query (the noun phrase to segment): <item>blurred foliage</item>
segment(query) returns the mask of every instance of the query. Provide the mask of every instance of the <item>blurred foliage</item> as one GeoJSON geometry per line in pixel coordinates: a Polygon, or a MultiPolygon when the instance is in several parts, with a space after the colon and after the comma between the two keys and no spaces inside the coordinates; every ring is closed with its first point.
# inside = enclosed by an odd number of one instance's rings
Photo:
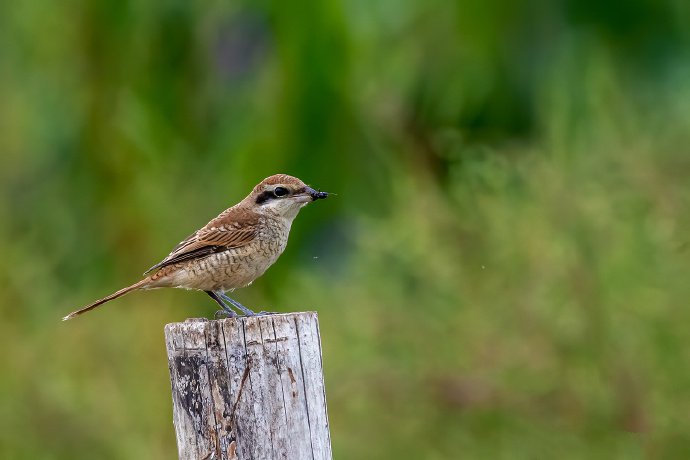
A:
{"type": "Polygon", "coordinates": [[[133,294],[74,322],[60,323],[63,314],[136,280],[139,273],[163,257],[177,241],[244,196],[257,181],[278,171],[293,174],[338,196],[305,209],[295,223],[286,254],[260,281],[236,294],[241,302],[270,310],[318,309],[320,315],[333,446],[336,458],[618,459],[690,457],[690,307],[690,150],[690,3],[674,0],[381,1],[237,2],[32,0],[0,3],[0,344],[3,350],[0,384],[0,459],[171,459],[176,455],[162,325],[192,316],[211,315],[215,308],[204,295],[170,290],[133,294]]]}

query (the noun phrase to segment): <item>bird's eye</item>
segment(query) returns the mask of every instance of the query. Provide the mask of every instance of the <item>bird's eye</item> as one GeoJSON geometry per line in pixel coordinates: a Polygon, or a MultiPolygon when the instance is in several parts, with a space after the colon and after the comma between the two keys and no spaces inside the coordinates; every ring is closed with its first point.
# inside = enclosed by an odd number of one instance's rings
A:
{"type": "Polygon", "coordinates": [[[289,194],[289,190],[287,188],[281,187],[276,187],[273,192],[275,197],[283,197],[288,195],[289,194]]]}

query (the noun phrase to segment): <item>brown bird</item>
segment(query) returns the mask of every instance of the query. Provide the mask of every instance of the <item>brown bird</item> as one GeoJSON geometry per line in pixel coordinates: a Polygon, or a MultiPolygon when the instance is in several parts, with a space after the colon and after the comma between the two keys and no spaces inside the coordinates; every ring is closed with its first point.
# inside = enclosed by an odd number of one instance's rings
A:
{"type": "Polygon", "coordinates": [[[268,177],[260,182],[247,197],[237,204],[226,210],[203,227],[178,244],[167,257],[144,273],[144,279],[65,316],[63,320],[70,319],[135,290],[167,287],[203,290],[223,309],[218,312],[230,316],[236,316],[233,306],[246,315],[256,314],[224,293],[249,285],[266,271],[277,259],[285,249],[291,225],[301,208],[313,201],[326,198],[328,193],[313,189],[297,178],[282,173],[268,177]]]}

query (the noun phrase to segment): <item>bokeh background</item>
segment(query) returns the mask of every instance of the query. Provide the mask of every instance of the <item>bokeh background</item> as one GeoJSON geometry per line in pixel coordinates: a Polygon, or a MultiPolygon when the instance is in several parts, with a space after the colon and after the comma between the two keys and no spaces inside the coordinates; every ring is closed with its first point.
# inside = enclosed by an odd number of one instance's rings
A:
{"type": "Polygon", "coordinates": [[[458,0],[325,0],[314,2],[193,2],[177,0],[33,0],[0,4],[0,459],[170,459],[176,457],[163,324],[216,311],[206,295],[172,290],[135,293],[75,321],[60,323],[63,314],[132,282],[190,232],[242,197],[262,178],[280,171],[339,195],[305,209],[295,223],[287,251],[269,273],[235,297],[249,306],[278,311],[319,310],[334,455],[339,459],[651,459],[690,459],[690,4],[682,0],[458,0]]]}

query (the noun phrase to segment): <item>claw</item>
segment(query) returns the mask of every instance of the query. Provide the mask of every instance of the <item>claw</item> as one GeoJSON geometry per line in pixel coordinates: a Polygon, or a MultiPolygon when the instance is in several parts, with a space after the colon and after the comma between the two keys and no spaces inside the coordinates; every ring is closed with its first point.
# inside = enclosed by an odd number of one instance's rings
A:
{"type": "Polygon", "coordinates": [[[219,319],[223,319],[237,317],[237,314],[231,311],[230,311],[223,309],[224,310],[219,310],[215,312],[214,317],[214,319],[218,320],[219,319]]]}

